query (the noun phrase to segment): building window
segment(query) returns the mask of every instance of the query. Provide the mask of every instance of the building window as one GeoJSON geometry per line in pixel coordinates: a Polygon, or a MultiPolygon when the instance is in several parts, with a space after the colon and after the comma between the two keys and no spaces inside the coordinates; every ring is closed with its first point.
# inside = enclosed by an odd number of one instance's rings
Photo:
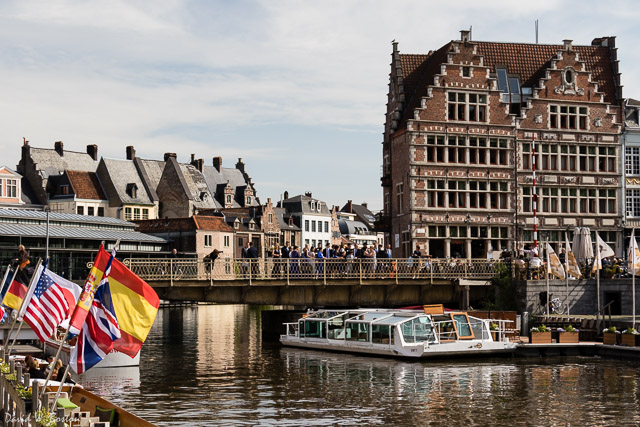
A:
{"type": "Polygon", "coordinates": [[[324,231],[325,233],[329,233],[329,223],[330,222],[326,221],[324,223],[324,231]]]}
{"type": "Polygon", "coordinates": [[[586,107],[555,105],[549,105],[549,128],[554,129],[578,129],[585,130],[587,129],[588,115],[588,108],[586,107]]]}
{"type": "Polygon", "coordinates": [[[149,210],[150,209],[144,208],[142,210],[142,219],[145,220],[149,219],[149,210]]]}
{"type": "Polygon", "coordinates": [[[208,234],[205,234],[204,237],[204,246],[207,247],[211,247],[212,245],[212,235],[208,234]]]}
{"type": "Polygon", "coordinates": [[[316,232],[316,222],[317,221],[313,220],[311,222],[311,230],[312,232],[316,232]]]}
{"type": "Polygon", "coordinates": [[[84,215],[84,206],[77,206],[76,211],[77,209],[77,214],[80,215],[84,215]]]}
{"type": "Polygon", "coordinates": [[[141,218],[141,209],[139,208],[134,208],[134,220],[140,220],[141,218]]]}
{"type": "Polygon", "coordinates": [[[403,212],[403,183],[400,183],[396,185],[397,205],[398,214],[403,212]]]}
{"type": "Polygon", "coordinates": [[[230,236],[226,235],[225,235],[223,239],[223,242],[225,247],[229,247],[230,245],[230,236]]]}
{"type": "Polygon", "coordinates": [[[227,196],[226,194],[226,205],[231,205],[232,203],[232,195],[228,194],[227,196]]]}
{"type": "Polygon", "coordinates": [[[616,213],[616,190],[612,189],[598,189],[599,195],[599,213],[603,214],[604,213],[616,213]]]}
{"type": "Polygon", "coordinates": [[[251,196],[247,196],[246,199],[246,205],[249,206],[250,206],[252,202],[252,198],[251,196]]]}
{"type": "Polygon", "coordinates": [[[69,186],[67,185],[60,185],[60,194],[63,195],[68,195],[69,193],[69,186]]]}
{"type": "Polygon", "coordinates": [[[255,229],[255,225],[253,222],[249,224],[249,228],[250,230],[254,230],[255,229]]]}
{"type": "Polygon", "coordinates": [[[469,67],[462,67],[462,77],[470,77],[471,75],[471,68],[469,67]]]}
{"type": "Polygon", "coordinates": [[[463,121],[486,122],[486,108],[487,100],[486,95],[462,92],[448,92],[448,120],[463,121]]]}
{"type": "Polygon", "coordinates": [[[131,220],[132,218],[132,208],[128,207],[126,207],[125,210],[125,220],[131,220]]]}
{"type": "Polygon", "coordinates": [[[273,214],[269,213],[268,216],[268,223],[271,224],[273,223],[273,214]]]}
{"type": "Polygon", "coordinates": [[[136,184],[134,183],[128,183],[126,187],[126,192],[132,199],[136,199],[137,197],[137,190],[138,188],[136,184]]]}
{"type": "Polygon", "coordinates": [[[305,220],[305,231],[308,232],[309,232],[309,220],[305,220]]]}
{"type": "Polygon", "coordinates": [[[626,147],[625,152],[625,167],[627,175],[640,175],[640,147],[626,147]]]}
{"type": "Polygon", "coordinates": [[[94,210],[95,210],[93,206],[89,206],[87,210],[87,215],[90,216],[94,216],[94,210]]]}
{"type": "Polygon", "coordinates": [[[10,180],[6,180],[7,184],[7,197],[15,198],[18,197],[18,180],[12,179],[8,179],[10,180]]]}
{"type": "Polygon", "coordinates": [[[577,189],[573,188],[569,189],[565,188],[560,188],[561,196],[561,213],[577,213],[577,208],[578,195],[577,189]]]}
{"type": "Polygon", "coordinates": [[[627,189],[626,194],[626,206],[627,216],[634,217],[640,217],[640,189],[627,189]]]}
{"type": "Polygon", "coordinates": [[[103,217],[104,215],[104,207],[98,207],[97,212],[98,216],[103,217]]]}
{"type": "Polygon", "coordinates": [[[310,207],[311,211],[315,211],[316,209],[316,205],[315,201],[311,201],[310,203],[310,207]]]}

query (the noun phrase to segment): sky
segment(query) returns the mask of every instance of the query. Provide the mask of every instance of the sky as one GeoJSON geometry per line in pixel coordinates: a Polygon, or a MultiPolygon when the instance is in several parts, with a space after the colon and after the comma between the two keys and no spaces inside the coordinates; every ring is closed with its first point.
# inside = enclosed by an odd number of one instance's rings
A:
{"type": "Polygon", "coordinates": [[[367,202],[373,211],[382,209],[381,154],[393,39],[398,41],[400,53],[424,54],[460,37],[459,30],[472,27],[472,40],[535,43],[535,20],[539,21],[539,43],[561,44],[563,39],[572,39],[574,44],[589,45],[595,37],[616,35],[624,97],[640,98],[640,25],[640,10],[634,1],[609,2],[541,0],[533,2],[495,1],[338,1],[238,0],[231,1],[133,0],[57,1],[1,0],[0,5],[0,145],[1,164],[14,169],[19,160],[23,136],[35,147],[52,148],[55,141],[63,141],[65,150],[84,152],[89,144],[98,144],[100,157],[125,158],[125,146],[133,145],[139,157],[161,159],[166,152],[176,152],[180,162],[189,162],[192,154],[211,165],[213,157],[222,156],[224,167],[233,167],[241,157],[262,202],[279,200],[285,190],[290,196],[310,192],[330,206],[367,202]]]}

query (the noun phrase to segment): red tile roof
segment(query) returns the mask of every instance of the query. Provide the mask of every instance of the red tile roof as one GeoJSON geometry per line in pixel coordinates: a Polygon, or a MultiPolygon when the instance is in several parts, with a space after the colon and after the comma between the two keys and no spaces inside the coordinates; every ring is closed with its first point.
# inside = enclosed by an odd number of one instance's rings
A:
{"type": "MultiPolygon", "coordinates": [[[[495,70],[495,65],[507,65],[509,73],[520,75],[521,85],[525,87],[537,86],[540,78],[544,77],[545,69],[550,66],[550,62],[563,47],[562,45],[551,45],[516,43],[480,42],[476,42],[478,46],[478,53],[484,57],[484,64],[495,70]]],[[[575,45],[571,47],[579,54],[578,59],[585,62],[587,70],[592,73],[592,79],[598,83],[600,91],[605,94],[605,102],[616,104],[617,100],[610,50],[608,47],[596,46],[581,46],[575,45]]]]}
{"type": "MultiPolygon", "coordinates": [[[[550,62],[563,47],[562,45],[552,45],[494,42],[474,42],[478,45],[477,52],[484,57],[484,64],[489,67],[495,72],[495,65],[506,65],[510,74],[520,74],[521,86],[530,87],[538,85],[538,80],[544,76],[545,69],[550,66],[550,62]]],[[[428,54],[399,54],[404,81],[405,105],[399,129],[406,129],[406,122],[413,117],[413,110],[419,107],[421,98],[427,95],[427,86],[434,84],[434,75],[441,73],[441,65],[447,61],[447,55],[451,48],[451,42],[446,44],[436,51],[428,54]]],[[[592,72],[592,79],[598,83],[599,90],[605,94],[605,102],[617,104],[616,87],[610,48],[600,46],[584,46],[574,45],[573,47],[579,54],[579,60],[584,61],[588,71],[592,72]]]]}
{"type": "Polygon", "coordinates": [[[83,199],[100,200],[108,200],[103,190],[95,172],[91,172],[67,170],[66,174],[72,189],[77,198],[83,199]]]}
{"type": "Polygon", "coordinates": [[[205,230],[210,231],[233,232],[233,228],[226,224],[222,217],[216,217],[196,215],[188,218],[168,218],[162,219],[134,221],[137,225],[136,231],[152,233],[155,232],[181,231],[205,230]]]}

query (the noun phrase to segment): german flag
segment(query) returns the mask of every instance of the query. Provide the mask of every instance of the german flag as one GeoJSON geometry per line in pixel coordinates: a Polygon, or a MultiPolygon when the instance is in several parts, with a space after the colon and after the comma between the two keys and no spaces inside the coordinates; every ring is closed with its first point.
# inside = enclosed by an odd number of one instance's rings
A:
{"type": "Polygon", "coordinates": [[[27,292],[30,279],[25,269],[19,269],[8,288],[2,302],[4,306],[11,308],[15,310],[19,310],[27,292]]]}
{"type": "MultiPolygon", "coordinates": [[[[156,316],[160,301],[152,287],[136,275],[117,259],[113,259],[108,278],[112,301],[121,336],[114,344],[114,349],[128,355],[133,358],[139,351],[147,336],[156,316]]],[[[85,285],[85,292],[90,293],[93,301],[93,294],[102,280],[111,255],[101,246],[85,285]]],[[[74,322],[74,318],[82,319],[83,324],[87,314],[86,303],[81,296],[72,318],[71,324],[76,328],[80,322],[74,322]]]]}

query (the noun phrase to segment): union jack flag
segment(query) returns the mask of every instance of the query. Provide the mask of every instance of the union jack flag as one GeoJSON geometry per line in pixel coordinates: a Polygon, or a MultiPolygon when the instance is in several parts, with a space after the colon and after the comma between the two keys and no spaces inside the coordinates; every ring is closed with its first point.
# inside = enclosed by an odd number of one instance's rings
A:
{"type": "Polygon", "coordinates": [[[70,367],[79,375],[99,363],[113,348],[113,343],[121,336],[119,327],[113,306],[108,280],[105,277],[95,293],[94,299],[85,321],[78,335],[76,344],[72,351],[70,358],[70,367]]]}

